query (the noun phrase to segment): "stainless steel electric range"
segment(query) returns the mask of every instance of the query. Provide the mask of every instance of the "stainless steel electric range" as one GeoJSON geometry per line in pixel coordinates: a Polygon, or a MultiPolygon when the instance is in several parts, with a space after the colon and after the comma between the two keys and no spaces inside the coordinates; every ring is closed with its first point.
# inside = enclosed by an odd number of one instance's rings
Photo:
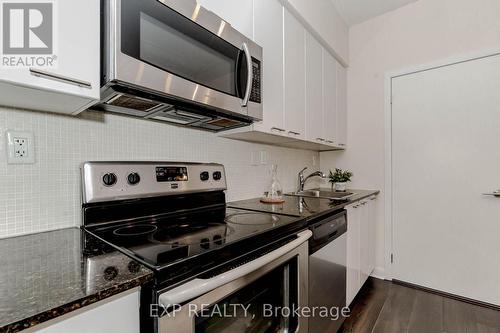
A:
{"type": "MultiPolygon", "coordinates": [[[[87,162],[82,165],[83,195],[83,228],[88,233],[154,271],[155,280],[141,289],[141,332],[149,332],[307,332],[307,318],[283,310],[307,306],[308,276],[308,243],[311,233],[301,218],[227,208],[225,199],[226,179],[224,167],[219,164],[173,163],[167,162],[87,162]]],[[[89,236],[85,245],[91,252],[96,242],[89,236]]]]}

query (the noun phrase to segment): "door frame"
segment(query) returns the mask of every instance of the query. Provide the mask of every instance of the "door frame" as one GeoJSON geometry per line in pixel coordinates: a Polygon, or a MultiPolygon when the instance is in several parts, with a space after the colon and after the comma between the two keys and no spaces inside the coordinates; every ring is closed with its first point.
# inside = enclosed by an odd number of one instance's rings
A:
{"type": "Polygon", "coordinates": [[[384,229],[385,243],[384,255],[385,267],[384,275],[386,280],[392,280],[394,276],[392,261],[392,256],[397,254],[394,246],[393,193],[392,141],[392,80],[398,77],[409,75],[467,62],[500,55],[500,46],[479,51],[469,52],[461,55],[449,57],[429,63],[389,72],[385,74],[384,104],[385,130],[385,165],[384,170],[385,179],[384,183],[385,193],[384,205],[385,213],[384,229]]]}

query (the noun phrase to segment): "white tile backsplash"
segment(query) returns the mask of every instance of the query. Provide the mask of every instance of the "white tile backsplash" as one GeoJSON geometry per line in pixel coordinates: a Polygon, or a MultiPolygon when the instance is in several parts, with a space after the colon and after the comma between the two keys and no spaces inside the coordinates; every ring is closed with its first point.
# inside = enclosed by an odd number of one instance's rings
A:
{"type": "Polygon", "coordinates": [[[313,155],[319,162],[319,154],[315,152],[277,147],[225,139],[213,133],[173,126],[167,124],[90,111],[75,117],[13,109],[0,108],[0,238],[17,235],[75,226],[81,223],[80,213],[81,207],[79,166],[82,162],[90,160],[143,160],[213,162],[223,163],[226,167],[228,183],[227,199],[231,201],[260,196],[270,181],[269,169],[271,164],[278,164],[278,175],[284,190],[295,189],[297,172],[307,165],[313,171],[313,155]],[[35,139],[35,165],[8,165],[5,139],[6,130],[19,130],[33,132],[35,139]],[[251,156],[253,151],[266,151],[268,161],[267,165],[252,166],[251,156]]]}

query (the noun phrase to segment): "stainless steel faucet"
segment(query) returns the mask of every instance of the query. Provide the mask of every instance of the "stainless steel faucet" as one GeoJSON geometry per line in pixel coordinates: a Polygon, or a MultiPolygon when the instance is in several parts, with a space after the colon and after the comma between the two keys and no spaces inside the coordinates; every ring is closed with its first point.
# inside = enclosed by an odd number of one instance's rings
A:
{"type": "Polygon", "coordinates": [[[326,176],[323,172],[319,171],[314,172],[309,175],[306,177],[304,177],[304,171],[309,168],[306,167],[300,171],[298,175],[298,192],[302,192],[304,189],[305,184],[308,179],[317,176],[322,178],[326,178],[326,176]]]}

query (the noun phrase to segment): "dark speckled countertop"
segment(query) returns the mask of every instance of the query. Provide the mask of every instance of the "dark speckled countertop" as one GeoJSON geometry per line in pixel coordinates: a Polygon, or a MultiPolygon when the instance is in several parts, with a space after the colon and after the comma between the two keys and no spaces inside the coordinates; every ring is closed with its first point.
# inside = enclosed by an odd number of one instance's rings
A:
{"type": "MultiPolygon", "coordinates": [[[[292,216],[298,216],[313,220],[329,213],[342,209],[346,206],[356,202],[378,194],[381,191],[375,190],[347,189],[348,192],[357,193],[346,201],[332,201],[328,199],[312,198],[302,198],[291,196],[284,196],[285,203],[279,204],[271,204],[261,203],[259,198],[239,201],[228,203],[228,207],[243,209],[289,215],[292,216]]],[[[320,189],[323,191],[329,189],[320,189]]]]}
{"type": "MultiPolygon", "coordinates": [[[[85,252],[83,244],[84,232],[78,228],[60,230],[4,239],[0,239],[0,319],[0,333],[9,332],[17,332],[130,289],[134,288],[151,280],[153,276],[151,271],[139,264],[132,270],[121,270],[117,275],[104,273],[104,268],[112,266],[121,267],[130,263],[131,259],[120,253],[110,250],[103,242],[92,254],[85,252]]],[[[94,238],[86,238],[93,242],[101,242],[94,238]]]]}

